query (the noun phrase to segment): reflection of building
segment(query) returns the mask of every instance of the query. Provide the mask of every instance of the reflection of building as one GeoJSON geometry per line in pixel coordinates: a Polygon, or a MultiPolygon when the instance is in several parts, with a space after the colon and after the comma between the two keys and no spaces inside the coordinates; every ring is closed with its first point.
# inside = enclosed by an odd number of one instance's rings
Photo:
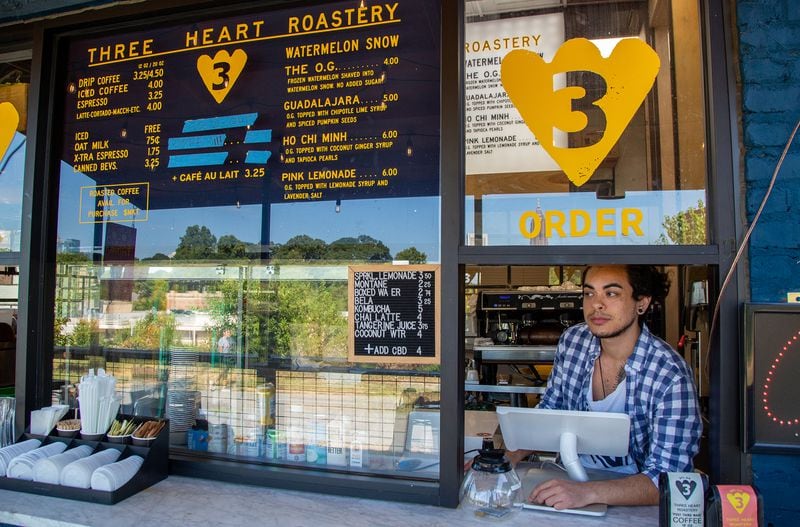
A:
{"type": "MultiPolygon", "coordinates": [[[[203,346],[205,350],[209,346],[211,337],[209,329],[214,323],[210,314],[206,313],[173,313],[176,333],[175,344],[182,345],[203,346]]],[[[150,311],[133,311],[125,313],[104,312],[98,315],[98,329],[104,333],[108,339],[112,339],[115,334],[122,330],[133,332],[135,326],[148,315],[150,311]]],[[[72,328],[78,321],[77,317],[68,325],[68,329],[72,328]]]]}
{"type": "Polygon", "coordinates": [[[482,233],[479,238],[474,231],[467,234],[467,245],[472,246],[478,245],[483,246],[489,246],[489,240],[488,233],[482,233]],[[480,243],[476,242],[480,241],[480,243]]]}
{"type": "Polygon", "coordinates": [[[100,302],[99,297],[100,283],[95,269],[81,264],[76,265],[62,264],[58,266],[56,275],[57,291],[55,311],[58,317],[79,317],[89,312],[96,313],[100,311],[100,302]]]}
{"type": "Polygon", "coordinates": [[[19,250],[20,230],[0,230],[0,251],[6,251],[19,250]]]}
{"type": "MultiPolygon", "coordinates": [[[[537,246],[545,246],[549,244],[545,235],[544,220],[544,215],[541,208],[541,202],[537,198],[537,206],[535,212],[539,219],[539,231],[535,237],[530,238],[530,245],[537,246]]],[[[532,218],[529,227],[529,232],[535,232],[535,219],[532,218]]]]}
{"type": "Polygon", "coordinates": [[[220,300],[223,294],[219,292],[211,293],[206,293],[198,291],[187,291],[185,292],[171,291],[166,292],[167,311],[184,310],[205,310],[209,308],[212,300],[220,300]]]}
{"type": "Polygon", "coordinates": [[[62,240],[60,238],[57,242],[57,252],[62,253],[71,253],[75,254],[79,253],[80,245],[80,240],[70,238],[62,240]]]}

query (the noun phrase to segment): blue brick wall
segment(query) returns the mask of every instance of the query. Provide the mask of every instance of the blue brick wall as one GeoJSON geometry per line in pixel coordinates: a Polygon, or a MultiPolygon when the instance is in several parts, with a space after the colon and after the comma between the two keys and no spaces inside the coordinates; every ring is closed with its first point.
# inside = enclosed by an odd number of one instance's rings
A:
{"type": "MultiPolygon", "coordinates": [[[[742,112],[746,209],[748,221],[752,220],[766,191],[782,151],[800,116],[800,3],[796,0],[738,0],[736,4],[742,89],[742,112]]],[[[785,302],[787,291],[800,291],[800,137],[796,137],[778,176],[775,187],[751,239],[749,255],[751,298],[753,302],[785,302]]],[[[800,525],[800,506],[796,489],[800,487],[800,456],[768,455],[759,454],[752,457],[754,483],[763,494],[767,524],[776,527],[792,527],[800,525]]]]}

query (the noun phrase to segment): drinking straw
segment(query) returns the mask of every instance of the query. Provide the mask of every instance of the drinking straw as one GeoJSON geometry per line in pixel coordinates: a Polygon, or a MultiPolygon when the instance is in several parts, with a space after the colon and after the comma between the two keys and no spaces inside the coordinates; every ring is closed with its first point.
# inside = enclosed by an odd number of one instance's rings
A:
{"type": "Polygon", "coordinates": [[[0,397],[0,448],[13,444],[16,438],[15,435],[15,399],[11,397],[0,397]]]}
{"type": "Polygon", "coordinates": [[[90,369],[88,375],[82,376],[79,386],[79,403],[82,423],[82,431],[91,434],[105,433],[116,415],[120,405],[121,399],[115,394],[116,378],[112,375],[107,375],[101,367],[95,375],[94,369],[90,369]]]}

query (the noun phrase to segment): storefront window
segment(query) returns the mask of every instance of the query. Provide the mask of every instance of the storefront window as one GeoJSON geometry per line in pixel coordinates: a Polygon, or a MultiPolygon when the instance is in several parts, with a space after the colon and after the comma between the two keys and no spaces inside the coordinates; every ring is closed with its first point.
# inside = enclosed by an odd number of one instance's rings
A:
{"type": "Polygon", "coordinates": [[[435,363],[360,362],[349,354],[349,266],[368,264],[401,270],[405,265],[439,263],[439,6],[423,0],[358,7],[342,2],[183,23],[72,39],[65,50],[63,138],[61,150],[53,369],[53,397],[74,404],[75,386],[91,367],[115,374],[124,414],[170,419],[170,445],[177,451],[239,461],[438,479],[440,367],[435,363]]]}
{"type": "Polygon", "coordinates": [[[0,270],[0,397],[14,394],[15,379],[16,349],[18,318],[18,312],[19,266],[3,266],[0,270]]]}
{"type": "MultiPolygon", "coordinates": [[[[562,333],[569,327],[584,321],[582,277],[584,266],[467,265],[465,269],[465,328],[466,356],[476,382],[465,382],[465,421],[469,432],[469,422],[475,423],[499,406],[536,406],[545,390],[562,333]]],[[[713,283],[714,267],[702,265],[662,266],[670,281],[669,293],[664,300],[652,304],[643,319],[650,331],[664,340],[680,354],[692,370],[704,417],[708,418],[711,371],[708,345],[713,308],[709,303],[709,284],[713,283]]],[[[709,471],[709,453],[704,441],[700,452],[694,459],[695,466],[704,471],[709,471]]]]}
{"type": "Polygon", "coordinates": [[[706,217],[707,192],[703,82],[698,2],[581,2],[579,6],[560,1],[516,3],[510,12],[502,2],[484,1],[466,2],[465,61],[466,245],[703,245],[709,242],[706,217]]]}
{"type": "Polygon", "coordinates": [[[19,300],[19,260],[21,235],[23,184],[26,149],[27,117],[27,98],[30,79],[30,66],[29,53],[0,54],[0,395],[14,395],[16,347],[19,300]]]}
{"type": "Polygon", "coordinates": [[[14,56],[0,54],[0,253],[19,252],[22,215],[22,196],[24,165],[26,146],[27,109],[27,97],[30,80],[30,60],[19,60],[14,56]]]}

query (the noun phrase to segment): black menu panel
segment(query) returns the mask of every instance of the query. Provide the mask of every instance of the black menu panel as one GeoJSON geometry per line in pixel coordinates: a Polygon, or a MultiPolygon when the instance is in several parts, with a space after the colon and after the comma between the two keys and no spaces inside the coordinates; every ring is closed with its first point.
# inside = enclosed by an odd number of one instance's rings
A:
{"type": "Polygon", "coordinates": [[[439,266],[433,265],[392,266],[377,265],[373,266],[350,266],[348,279],[349,293],[348,315],[349,325],[349,359],[354,362],[376,362],[419,364],[439,363],[439,341],[438,332],[439,310],[439,266]]]}
{"type": "Polygon", "coordinates": [[[62,157],[81,182],[79,216],[82,223],[128,220],[147,221],[150,209],[437,195],[439,186],[440,11],[437,1],[405,0],[393,2],[340,2],[178,24],[144,27],[140,30],[72,40],[67,51],[62,157]]]}

